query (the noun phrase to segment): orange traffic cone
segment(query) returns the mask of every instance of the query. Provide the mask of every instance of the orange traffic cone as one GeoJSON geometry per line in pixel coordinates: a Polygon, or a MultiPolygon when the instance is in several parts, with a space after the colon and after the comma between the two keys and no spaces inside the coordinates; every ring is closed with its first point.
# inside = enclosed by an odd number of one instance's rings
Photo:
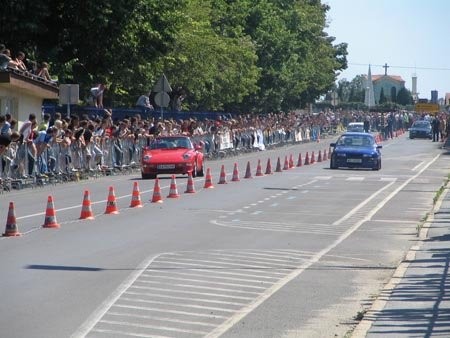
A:
{"type": "Polygon", "coordinates": [[[113,186],[109,187],[109,192],[107,200],[107,204],[105,212],[105,214],[118,214],[119,212],[117,208],[115,195],[113,186]]]}
{"type": "Polygon", "coordinates": [[[331,152],[331,147],[329,147],[328,156],[329,161],[331,159],[331,155],[332,151],[331,152]]]}
{"type": "Polygon", "coordinates": [[[14,208],[14,202],[10,202],[9,204],[9,208],[6,225],[5,232],[2,236],[6,237],[17,236],[21,236],[21,234],[18,230],[17,223],[16,225],[16,220],[14,208]]]}
{"type": "Polygon", "coordinates": [[[314,164],[315,162],[315,158],[314,151],[312,151],[311,155],[310,164],[314,164]]]}
{"type": "Polygon", "coordinates": [[[301,167],[303,165],[302,161],[302,157],[300,152],[299,154],[297,163],[297,167],[301,167]]]}
{"type": "Polygon", "coordinates": [[[252,178],[252,176],[250,167],[250,163],[248,160],[247,164],[246,171],[244,178],[252,178]]]}
{"type": "Polygon", "coordinates": [[[319,150],[317,162],[322,162],[322,157],[321,150],[319,150]]]}
{"type": "Polygon", "coordinates": [[[288,158],[286,155],[285,158],[283,170],[287,170],[289,169],[289,165],[288,158]]]}
{"type": "Polygon", "coordinates": [[[139,192],[138,182],[134,182],[133,188],[131,201],[130,206],[131,208],[138,207],[143,207],[140,196],[140,190],[139,192]]]}
{"type": "Polygon", "coordinates": [[[309,157],[309,153],[307,152],[306,151],[305,162],[304,160],[304,165],[309,165],[310,163],[309,157]]]}
{"type": "Polygon", "coordinates": [[[212,181],[212,177],[210,168],[207,168],[207,172],[206,174],[204,187],[205,189],[214,188],[212,181]]]}
{"type": "Polygon", "coordinates": [[[176,198],[180,197],[179,193],[178,192],[176,182],[175,175],[172,175],[171,183],[170,185],[169,196],[168,194],[167,198],[176,198]]]}
{"type": "Polygon", "coordinates": [[[289,167],[290,169],[295,167],[294,166],[293,156],[294,155],[290,154],[289,161],[289,167]]]}
{"type": "Polygon", "coordinates": [[[87,219],[91,220],[95,218],[94,217],[91,207],[91,204],[89,195],[89,191],[86,190],[84,193],[84,196],[82,204],[82,208],[81,212],[80,219],[87,219]]]}
{"type": "Polygon", "coordinates": [[[193,179],[192,174],[190,171],[188,174],[188,178],[187,185],[185,193],[196,193],[193,179]]]}
{"type": "Polygon", "coordinates": [[[232,179],[231,181],[235,182],[240,181],[239,174],[238,166],[237,163],[234,163],[234,166],[232,179]]]}
{"type": "Polygon", "coordinates": [[[222,165],[221,168],[220,177],[218,183],[219,184],[227,184],[226,177],[226,175],[224,165],[222,165]]]}
{"type": "Polygon", "coordinates": [[[260,160],[258,158],[257,170],[255,176],[264,176],[263,172],[262,174],[262,169],[260,160]]]}
{"type": "Polygon", "coordinates": [[[161,192],[159,184],[159,180],[157,177],[155,180],[154,186],[154,190],[153,195],[151,201],[151,203],[162,203],[163,201],[161,196],[161,192]]]}
{"type": "Polygon", "coordinates": [[[43,228],[60,228],[60,224],[57,223],[56,219],[56,215],[52,196],[48,196],[48,200],[46,210],[45,219],[44,223],[43,228]]]}
{"type": "Polygon", "coordinates": [[[266,168],[265,174],[268,175],[269,175],[273,174],[270,158],[268,158],[266,168]]]}
{"type": "Polygon", "coordinates": [[[275,172],[282,172],[280,159],[278,156],[276,168],[275,172]]]}

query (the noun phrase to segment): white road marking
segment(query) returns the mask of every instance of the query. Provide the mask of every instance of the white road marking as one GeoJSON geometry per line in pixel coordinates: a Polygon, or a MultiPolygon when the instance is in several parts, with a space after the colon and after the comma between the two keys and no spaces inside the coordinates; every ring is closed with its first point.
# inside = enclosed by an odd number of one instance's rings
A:
{"type": "Polygon", "coordinates": [[[171,336],[152,335],[154,334],[149,335],[141,333],[137,333],[127,331],[123,331],[107,329],[96,329],[92,331],[94,332],[106,334],[112,334],[118,336],[116,335],[130,336],[146,338],[176,338],[171,336]]]}
{"type": "MultiPolygon", "coordinates": [[[[149,278],[164,278],[169,280],[184,281],[188,282],[207,283],[211,283],[210,281],[203,279],[186,278],[182,278],[170,276],[161,276],[151,275],[153,276],[149,276],[149,278]]],[[[214,286],[215,285],[236,286],[239,287],[255,289],[261,289],[259,290],[265,289],[265,287],[248,285],[248,284],[231,283],[221,282],[213,282],[214,286]]]]}
{"type": "MultiPolygon", "coordinates": [[[[227,320],[206,336],[208,338],[219,337],[254,310],[272,295],[301,274],[307,269],[317,262],[344,241],[357,230],[361,227],[361,225],[370,220],[381,208],[404,188],[408,184],[417,177],[439,158],[441,154],[437,155],[415,175],[408,179],[373,208],[364,218],[357,222],[340,236],[331,244],[315,254],[298,269],[292,272],[276,283],[253,302],[233,316],[227,320]]],[[[389,184],[378,191],[368,198],[366,203],[391,185],[389,184]]],[[[356,211],[352,210],[349,214],[353,214],[356,211]]],[[[349,215],[346,219],[350,217],[352,215],[349,215]]]]}
{"type": "Polygon", "coordinates": [[[109,316],[115,316],[128,317],[145,319],[154,320],[177,323],[194,325],[210,327],[215,327],[216,325],[215,324],[196,321],[188,321],[176,319],[168,317],[164,317],[143,315],[127,313],[123,312],[113,312],[111,311],[106,314],[109,316]]]}
{"type": "Polygon", "coordinates": [[[239,296],[213,293],[207,292],[203,292],[184,290],[178,290],[162,288],[150,286],[131,286],[130,289],[149,290],[174,293],[189,294],[204,296],[218,297],[223,298],[229,298],[233,299],[250,300],[254,298],[252,297],[239,296]]]}
{"type": "Polygon", "coordinates": [[[150,257],[146,260],[141,263],[137,268],[134,273],[131,273],[129,277],[102,303],[80,327],[71,337],[76,338],[80,337],[81,338],[85,337],[94,327],[105,314],[111,307],[139,277],[145,269],[147,269],[150,265],[159,255],[155,255],[150,257]]]}
{"type": "Polygon", "coordinates": [[[139,324],[127,322],[118,321],[106,320],[101,320],[100,323],[128,326],[140,328],[154,329],[166,331],[170,331],[183,333],[196,334],[202,335],[207,333],[209,332],[202,331],[192,330],[173,328],[175,327],[161,326],[153,325],[139,324]]]}
{"type": "MultiPolygon", "coordinates": [[[[203,289],[208,290],[219,291],[233,293],[248,294],[252,294],[257,295],[260,293],[250,291],[238,290],[222,288],[209,287],[201,286],[190,284],[173,283],[171,286],[175,286],[185,288],[203,289]]],[[[154,284],[160,285],[161,284],[165,285],[164,284],[158,281],[137,281],[138,283],[149,284],[149,285],[154,284]]]]}
{"type": "Polygon", "coordinates": [[[196,313],[184,311],[174,310],[165,309],[160,307],[148,307],[131,305],[121,304],[114,304],[111,306],[115,308],[115,307],[127,309],[132,309],[148,311],[159,312],[169,313],[196,317],[211,318],[220,318],[222,319],[227,318],[226,316],[208,313],[196,313]]]}
{"type": "Polygon", "coordinates": [[[384,182],[382,181],[387,182],[395,181],[398,179],[395,177],[382,177],[381,176],[380,181],[384,182]]]}
{"type": "Polygon", "coordinates": [[[410,170],[415,171],[426,162],[423,161],[421,162],[410,170]]]}
{"type": "Polygon", "coordinates": [[[236,311],[237,310],[231,309],[226,309],[223,307],[219,307],[205,306],[189,304],[185,302],[176,303],[170,302],[161,301],[153,300],[141,299],[125,297],[121,297],[120,301],[126,301],[130,302],[148,304],[169,305],[178,307],[189,308],[204,310],[212,311],[225,312],[232,313],[236,311]]]}
{"type": "MultiPolygon", "coordinates": [[[[229,317],[217,315],[195,313],[150,307],[116,304],[128,289],[151,290],[164,289],[155,287],[150,283],[137,280],[146,271],[152,271],[148,268],[160,255],[152,256],[139,265],[139,269],[132,273],[101,305],[71,337],[84,337],[91,331],[102,332],[94,326],[100,322],[110,309],[115,308],[137,309],[147,311],[172,313],[196,317],[216,318],[223,318],[227,320],[207,335],[207,337],[218,337],[238,322],[286,284],[298,276],[311,266],[316,263],[329,252],[343,242],[363,224],[368,221],[389,201],[408,184],[438,159],[439,154],[415,175],[407,180],[381,201],[368,213],[336,239],[333,243],[316,253],[309,259],[305,261],[294,271],[286,270],[288,274],[271,271],[272,276],[263,276],[268,270],[260,269],[252,269],[250,274],[242,273],[245,269],[241,263],[241,268],[235,268],[236,272],[231,272],[232,268],[226,267],[227,271],[214,271],[215,274],[241,275],[247,277],[261,273],[258,278],[274,279],[274,284],[262,293],[256,293],[257,297],[252,297],[250,292],[209,287],[178,283],[170,286],[182,288],[182,290],[166,290],[172,294],[200,294],[205,295],[209,292],[189,291],[191,289],[204,291],[209,290],[222,291],[229,294],[220,294],[216,297],[226,297],[230,299],[241,299],[246,298],[253,301],[245,307],[236,312],[234,316],[229,317]],[[250,297],[232,295],[229,293],[244,293],[250,297]],[[147,286],[132,285],[136,282],[146,284],[147,286]],[[276,274],[282,275],[281,280],[276,274]]],[[[180,263],[192,266],[201,266],[201,270],[197,268],[195,270],[208,272],[211,268],[223,269],[228,263],[216,264],[214,265],[180,263]]],[[[390,186],[389,183],[367,199],[370,200],[390,186]]],[[[346,215],[348,219],[361,208],[361,204],[346,215]]],[[[161,282],[156,285],[166,285],[161,282]]],[[[290,252],[285,249],[286,255],[290,252]]],[[[124,332],[128,335],[132,332],[124,332]]],[[[179,262],[173,265],[180,265],[179,262]]],[[[276,269],[280,271],[286,269],[276,269]]]]}
{"type": "Polygon", "coordinates": [[[362,176],[352,176],[354,177],[349,177],[345,180],[348,181],[362,181],[366,178],[362,176]]]}
{"type": "MultiPolygon", "coordinates": [[[[207,298],[197,298],[185,297],[169,295],[159,294],[161,293],[144,292],[140,292],[126,291],[125,295],[126,294],[140,296],[149,296],[159,298],[174,299],[178,300],[193,301],[209,303],[222,304],[226,305],[241,306],[245,304],[246,303],[231,302],[216,300],[211,300],[207,298]]],[[[107,313],[110,314],[110,312],[107,313]]]]}

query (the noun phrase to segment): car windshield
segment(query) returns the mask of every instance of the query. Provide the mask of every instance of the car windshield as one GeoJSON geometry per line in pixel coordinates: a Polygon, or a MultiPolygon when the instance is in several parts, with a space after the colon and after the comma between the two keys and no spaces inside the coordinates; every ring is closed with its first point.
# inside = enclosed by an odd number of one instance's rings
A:
{"type": "Polygon", "coordinates": [[[415,122],[413,126],[415,127],[422,128],[428,128],[430,125],[430,123],[426,121],[418,121],[416,122],[415,122]]]}
{"type": "Polygon", "coordinates": [[[191,142],[188,138],[184,137],[182,137],[178,138],[174,137],[166,138],[158,138],[154,140],[151,144],[150,148],[153,149],[168,149],[181,148],[192,149],[193,147],[191,142]]]}
{"type": "Polygon", "coordinates": [[[344,135],[339,138],[337,145],[343,146],[356,147],[364,147],[373,146],[374,142],[373,138],[368,136],[362,135],[344,135]]]}

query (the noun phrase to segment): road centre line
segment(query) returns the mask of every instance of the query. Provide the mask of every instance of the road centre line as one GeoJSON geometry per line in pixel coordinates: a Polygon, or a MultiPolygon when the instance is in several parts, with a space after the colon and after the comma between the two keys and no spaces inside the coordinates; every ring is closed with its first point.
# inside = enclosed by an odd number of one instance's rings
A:
{"type": "Polygon", "coordinates": [[[371,195],[370,197],[363,201],[349,212],[341,218],[332,224],[336,226],[339,225],[351,217],[363,207],[367,204],[378,195],[395,183],[396,182],[392,181],[387,184],[383,187],[371,195]]]}
{"type": "MultiPolygon", "coordinates": [[[[422,173],[441,156],[438,154],[425,166],[416,174],[408,179],[379,203],[368,213],[364,219],[360,220],[340,236],[328,246],[318,252],[309,260],[304,263],[302,267],[292,272],[276,283],[252,303],[245,308],[240,310],[237,314],[228,319],[205,337],[212,338],[219,337],[254,310],[277,291],[278,291],[288,283],[297,277],[322,258],[348,238],[366,222],[372,218],[380,209],[414,179],[422,173]]],[[[384,187],[375,194],[377,194],[386,188],[384,187]]],[[[373,199],[372,195],[368,200],[373,199]]],[[[351,213],[355,211],[350,211],[351,213]]]]}

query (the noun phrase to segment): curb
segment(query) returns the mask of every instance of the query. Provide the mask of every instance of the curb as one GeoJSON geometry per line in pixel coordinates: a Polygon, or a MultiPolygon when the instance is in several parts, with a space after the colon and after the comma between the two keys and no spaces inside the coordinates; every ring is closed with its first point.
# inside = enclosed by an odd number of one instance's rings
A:
{"type": "Polygon", "coordinates": [[[350,336],[352,338],[365,338],[374,321],[374,319],[377,313],[383,310],[389,300],[392,292],[404,276],[411,262],[415,259],[417,251],[419,251],[424,241],[427,237],[429,229],[434,220],[434,215],[437,210],[439,210],[445,197],[446,197],[449,191],[450,182],[447,182],[442,193],[429,214],[418,234],[419,243],[410,248],[390,279],[365,314],[363,318],[354,329],[350,336]],[[371,317],[369,319],[365,317],[371,317]]]}

